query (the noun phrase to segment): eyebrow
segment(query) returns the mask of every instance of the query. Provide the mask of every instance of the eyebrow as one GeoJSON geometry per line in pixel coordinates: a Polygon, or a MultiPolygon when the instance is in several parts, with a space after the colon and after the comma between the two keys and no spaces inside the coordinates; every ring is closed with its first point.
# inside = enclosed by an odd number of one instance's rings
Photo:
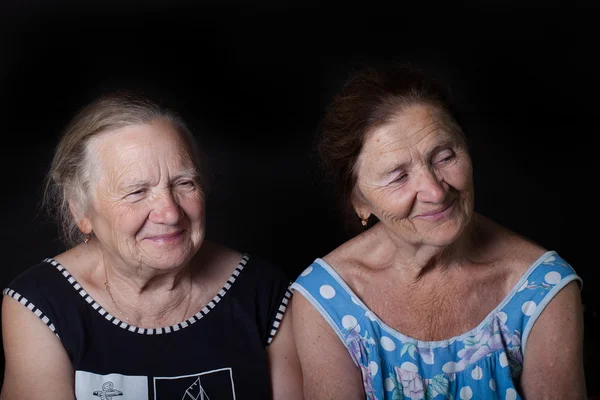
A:
{"type": "MultiPolygon", "coordinates": [[[[194,168],[191,168],[186,170],[181,171],[176,174],[170,179],[170,183],[174,182],[181,178],[194,179],[198,179],[198,174],[194,168]]],[[[119,187],[123,190],[127,190],[140,187],[149,186],[149,182],[146,180],[134,180],[136,181],[127,182],[119,187]]]]}
{"type": "Polygon", "coordinates": [[[399,164],[395,164],[390,168],[383,172],[379,174],[378,174],[380,179],[386,178],[391,175],[394,175],[400,171],[406,169],[406,167],[411,163],[409,162],[404,162],[399,164]]]}
{"type": "Polygon", "coordinates": [[[170,180],[173,181],[183,178],[194,179],[198,178],[199,175],[195,168],[190,168],[185,170],[181,171],[174,175],[174,177],[170,180]]]}
{"type": "Polygon", "coordinates": [[[120,188],[124,190],[140,187],[147,186],[148,182],[147,181],[137,180],[138,181],[134,181],[121,185],[120,184],[120,188]]]}

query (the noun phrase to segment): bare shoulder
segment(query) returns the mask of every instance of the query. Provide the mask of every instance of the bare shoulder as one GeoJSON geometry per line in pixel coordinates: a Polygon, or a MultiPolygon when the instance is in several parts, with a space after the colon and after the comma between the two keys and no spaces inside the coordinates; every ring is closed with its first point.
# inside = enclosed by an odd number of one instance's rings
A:
{"type": "Polygon", "coordinates": [[[370,268],[377,267],[386,258],[385,255],[389,254],[394,247],[393,243],[391,242],[382,225],[380,223],[345,242],[324,257],[323,258],[326,262],[343,261],[349,262],[352,264],[359,264],[370,268]]]}
{"type": "Polygon", "coordinates": [[[194,267],[199,275],[205,276],[209,275],[217,279],[222,278],[226,279],[231,275],[242,259],[242,253],[238,251],[217,243],[210,241],[205,241],[200,249],[192,261],[194,267]]]}
{"type": "Polygon", "coordinates": [[[349,240],[322,258],[337,271],[345,280],[352,281],[360,277],[386,268],[391,255],[394,253],[394,245],[389,238],[380,224],[376,224],[375,226],[349,240]]]}
{"type": "Polygon", "coordinates": [[[57,255],[52,258],[63,266],[80,284],[92,283],[95,281],[92,277],[93,273],[96,271],[100,261],[96,249],[96,244],[90,244],[88,245],[80,244],[57,255]]]}
{"type": "Polygon", "coordinates": [[[346,281],[350,281],[356,270],[359,269],[363,261],[360,256],[360,250],[364,245],[364,239],[356,237],[344,243],[323,257],[321,258],[346,281]]]}
{"type": "Polygon", "coordinates": [[[506,269],[506,273],[508,277],[509,285],[514,285],[522,276],[541,256],[545,254],[548,250],[537,243],[489,219],[479,216],[481,229],[485,231],[485,236],[489,238],[489,243],[486,247],[497,265],[506,269]]]}

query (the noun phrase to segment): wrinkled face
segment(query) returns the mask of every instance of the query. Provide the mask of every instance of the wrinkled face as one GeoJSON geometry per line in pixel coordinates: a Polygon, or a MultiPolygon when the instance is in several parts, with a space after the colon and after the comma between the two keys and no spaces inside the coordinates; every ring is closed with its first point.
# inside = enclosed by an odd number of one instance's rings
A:
{"type": "Polygon", "coordinates": [[[89,143],[88,154],[92,167],[91,197],[85,221],[93,231],[95,236],[109,256],[134,267],[141,265],[164,270],[181,266],[196,253],[204,239],[204,198],[196,176],[194,163],[187,146],[173,126],[164,120],[155,120],[149,124],[129,126],[102,134],[89,143]]]}
{"type": "Polygon", "coordinates": [[[371,214],[377,216],[390,232],[404,241],[415,245],[422,244],[445,246],[456,240],[469,221],[473,211],[473,199],[472,165],[462,135],[454,130],[445,115],[433,106],[417,104],[407,107],[389,123],[370,132],[367,136],[356,166],[357,181],[353,204],[360,218],[364,218],[371,214]]]}

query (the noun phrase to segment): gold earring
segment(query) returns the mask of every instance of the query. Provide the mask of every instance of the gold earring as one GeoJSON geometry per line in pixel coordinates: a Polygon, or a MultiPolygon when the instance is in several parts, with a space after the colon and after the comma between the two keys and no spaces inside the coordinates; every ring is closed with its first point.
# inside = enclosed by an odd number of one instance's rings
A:
{"type": "Polygon", "coordinates": [[[84,234],[84,240],[83,238],[84,244],[86,244],[87,245],[91,239],[91,233],[87,233],[89,234],[84,234]]]}

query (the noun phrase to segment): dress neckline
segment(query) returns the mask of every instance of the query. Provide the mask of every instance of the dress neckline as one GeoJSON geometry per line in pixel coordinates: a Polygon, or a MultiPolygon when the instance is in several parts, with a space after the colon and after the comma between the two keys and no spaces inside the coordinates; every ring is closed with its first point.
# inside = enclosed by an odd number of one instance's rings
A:
{"type": "Polygon", "coordinates": [[[543,262],[547,259],[552,256],[558,257],[556,251],[551,250],[546,252],[536,259],[500,303],[491,311],[487,315],[477,326],[464,333],[445,339],[434,341],[423,341],[404,334],[387,325],[380,317],[370,310],[354,292],[334,269],[331,265],[321,258],[318,258],[314,261],[326,270],[351,297],[352,301],[364,308],[370,319],[376,322],[388,333],[403,342],[410,342],[416,344],[420,347],[434,348],[441,347],[446,347],[450,344],[456,341],[461,341],[468,337],[475,335],[487,324],[492,320],[493,317],[505,307],[526,282],[531,273],[543,262]]]}
{"type": "Polygon", "coordinates": [[[192,325],[205,316],[221,301],[244,268],[249,259],[249,254],[243,254],[238,264],[224,285],[208,304],[195,314],[183,321],[169,326],[153,328],[141,328],[127,323],[114,316],[107,311],[89,295],[64,266],[52,258],[47,258],[43,261],[50,264],[57,269],[78,293],[84,301],[98,313],[108,321],[123,329],[140,334],[153,335],[165,334],[178,331],[192,325]]]}

